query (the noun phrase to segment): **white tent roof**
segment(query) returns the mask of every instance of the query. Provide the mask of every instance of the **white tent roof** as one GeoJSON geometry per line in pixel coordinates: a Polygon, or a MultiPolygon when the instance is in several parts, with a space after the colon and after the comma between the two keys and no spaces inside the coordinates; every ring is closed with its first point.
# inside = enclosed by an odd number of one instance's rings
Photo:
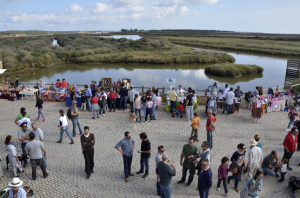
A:
{"type": "Polygon", "coordinates": [[[0,74],[2,74],[8,69],[0,69],[0,74]]]}

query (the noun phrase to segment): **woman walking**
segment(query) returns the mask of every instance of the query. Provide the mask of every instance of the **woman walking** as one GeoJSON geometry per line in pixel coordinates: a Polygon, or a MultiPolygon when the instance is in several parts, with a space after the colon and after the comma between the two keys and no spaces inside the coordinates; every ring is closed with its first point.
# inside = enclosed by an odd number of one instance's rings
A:
{"type": "Polygon", "coordinates": [[[143,97],[141,98],[141,102],[144,115],[144,119],[146,116],[146,109],[147,95],[146,93],[143,93],[143,97]]]}
{"type": "MultiPolygon", "coordinates": [[[[139,95],[140,94],[135,94],[135,96],[133,104],[133,108],[135,112],[136,116],[137,116],[137,111],[139,114],[140,119],[139,123],[141,123],[141,101],[139,95]]],[[[137,119],[136,117],[136,122],[137,120],[137,119]]]]}
{"type": "Polygon", "coordinates": [[[262,190],[262,186],[263,180],[262,182],[263,174],[261,171],[257,170],[257,171],[254,177],[248,180],[247,183],[243,189],[241,193],[242,196],[240,197],[254,198],[258,198],[258,192],[262,190]]]}
{"type": "Polygon", "coordinates": [[[8,151],[8,155],[9,163],[11,166],[13,170],[13,173],[15,177],[18,177],[17,170],[18,167],[19,171],[23,172],[22,169],[20,169],[17,163],[18,158],[17,157],[16,145],[15,144],[13,141],[13,137],[10,135],[8,135],[5,140],[4,142],[5,144],[3,148],[8,151]]]}
{"type": "Polygon", "coordinates": [[[44,122],[46,121],[44,117],[43,112],[42,113],[43,108],[42,103],[43,105],[43,100],[42,100],[40,95],[37,96],[36,106],[34,107],[38,107],[38,117],[35,119],[39,120],[40,116],[41,115],[43,119],[43,123],[44,122]]]}
{"type": "Polygon", "coordinates": [[[65,131],[69,137],[71,141],[70,145],[71,144],[74,144],[73,138],[72,137],[70,133],[69,134],[69,129],[67,119],[65,114],[64,116],[64,112],[63,110],[59,110],[59,116],[60,114],[59,123],[61,123],[57,126],[60,128],[60,140],[56,142],[58,143],[62,143],[63,135],[65,131]]]}

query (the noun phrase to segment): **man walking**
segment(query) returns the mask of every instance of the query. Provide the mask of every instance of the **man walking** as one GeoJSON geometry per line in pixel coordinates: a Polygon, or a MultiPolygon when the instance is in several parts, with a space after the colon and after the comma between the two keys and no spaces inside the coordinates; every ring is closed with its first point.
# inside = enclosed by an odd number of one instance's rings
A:
{"type": "Polygon", "coordinates": [[[216,117],[212,115],[212,110],[210,109],[207,110],[208,116],[206,125],[207,135],[207,141],[209,144],[209,148],[212,149],[213,147],[213,131],[215,130],[214,125],[214,124],[217,120],[217,118],[216,117]]]}
{"type": "Polygon", "coordinates": [[[263,160],[263,156],[261,148],[257,147],[257,142],[253,139],[251,139],[250,142],[251,147],[248,156],[249,154],[248,162],[248,166],[247,164],[248,170],[248,180],[252,178],[256,173],[256,172],[263,160]]]}
{"type": "Polygon", "coordinates": [[[170,113],[173,113],[174,112],[176,108],[177,94],[175,91],[175,86],[174,88],[173,86],[172,91],[169,92],[170,104],[170,113]]]}
{"type": "MultiPolygon", "coordinates": [[[[32,126],[33,130],[32,128],[32,131],[35,135],[35,140],[38,140],[42,142],[43,144],[44,138],[43,131],[39,128],[38,127],[36,123],[33,123],[32,126]]],[[[47,167],[47,165],[46,160],[44,156],[44,152],[42,151],[43,158],[45,167],[47,167]]]]}
{"type": "Polygon", "coordinates": [[[167,154],[163,154],[162,159],[157,165],[156,171],[157,177],[157,179],[161,188],[161,198],[171,198],[171,184],[172,177],[176,175],[176,168],[172,163],[169,167],[167,164],[169,160],[169,158],[167,154]]]}
{"type": "Polygon", "coordinates": [[[35,135],[34,133],[30,133],[29,136],[31,141],[26,144],[25,148],[27,155],[31,156],[30,157],[30,161],[32,168],[32,179],[35,180],[36,180],[36,168],[37,164],[39,164],[41,168],[43,173],[43,177],[45,178],[49,175],[48,174],[46,171],[43,158],[42,151],[44,152],[44,156],[46,157],[46,151],[42,142],[38,140],[35,140],[35,135]]]}
{"type": "MultiPolygon", "coordinates": [[[[18,138],[21,143],[21,147],[22,149],[23,155],[26,159],[27,156],[27,152],[26,154],[25,148],[26,144],[30,141],[29,135],[31,132],[31,130],[27,127],[27,123],[25,122],[24,121],[21,125],[20,124],[21,128],[18,132],[18,138]]],[[[24,168],[27,167],[27,160],[24,160],[24,168]]]]}
{"type": "Polygon", "coordinates": [[[87,102],[87,107],[91,113],[92,109],[91,102],[92,94],[91,89],[87,86],[89,85],[85,85],[85,94],[87,102]]]}
{"type": "MultiPolygon", "coordinates": [[[[199,151],[198,146],[197,148],[194,144],[194,140],[195,139],[191,138],[189,139],[189,143],[184,145],[181,155],[180,160],[180,165],[183,167],[182,172],[182,176],[181,180],[177,182],[178,184],[183,183],[185,182],[188,169],[187,170],[187,166],[186,168],[189,158],[187,158],[192,156],[190,155],[197,155],[197,151],[199,151]],[[182,161],[183,159],[184,156],[184,162],[182,161]]],[[[188,183],[185,185],[189,186],[192,182],[194,177],[194,173],[190,173],[188,180],[188,183]]]]}
{"type": "MultiPolygon", "coordinates": [[[[165,155],[165,149],[163,145],[161,145],[158,147],[158,151],[155,157],[156,167],[156,169],[158,164],[161,160],[162,162],[162,157],[164,153],[165,155]]],[[[161,191],[159,182],[157,179],[157,195],[161,196],[161,191]]]]}
{"type": "Polygon", "coordinates": [[[89,128],[90,127],[86,126],[84,128],[84,134],[81,135],[81,144],[85,161],[85,173],[87,174],[87,178],[88,180],[91,176],[91,173],[94,173],[93,169],[94,165],[94,151],[95,139],[94,134],[89,132],[89,128]]]}
{"type": "Polygon", "coordinates": [[[120,106],[119,110],[123,109],[122,108],[123,105],[124,107],[123,111],[124,110],[125,111],[127,105],[127,101],[128,91],[126,87],[125,89],[124,83],[121,83],[121,87],[122,87],[120,90],[120,106]]]}
{"type": "Polygon", "coordinates": [[[192,89],[187,90],[189,91],[189,93],[186,99],[186,117],[187,117],[186,121],[189,122],[190,122],[191,119],[192,121],[193,115],[193,94],[192,89]]]}
{"type": "Polygon", "coordinates": [[[128,92],[129,99],[130,103],[131,111],[129,112],[134,113],[133,105],[134,99],[136,92],[133,88],[133,84],[132,86],[131,84],[130,89],[128,92]]]}
{"type": "Polygon", "coordinates": [[[134,176],[135,175],[131,173],[131,167],[133,151],[135,143],[135,141],[131,136],[131,135],[127,130],[124,135],[125,135],[125,138],[123,139],[115,145],[115,148],[122,154],[123,158],[124,169],[125,177],[125,182],[127,182],[129,181],[128,177],[130,176],[134,176]],[[121,150],[120,148],[121,146],[121,150]]]}
{"type": "Polygon", "coordinates": [[[284,145],[284,153],[283,160],[284,158],[288,159],[287,168],[288,170],[292,170],[292,169],[289,165],[290,160],[295,151],[297,145],[298,137],[298,129],[294,127],[293,127],[290,132],[286,135],[283,145],[284,145]]]}
{"type": "Polygon", "coordinates": [[[149,140],[148,141],[147,136],[145,132],[144,132],[140,134],[140,138],[142,141],[141,146],[141,150],[137,152],[140,153],[141,153],[140,163],[141,167],[140,170],[135,174],[140,174],[144,173],[144,165],[145,167],[145,173],[142,177],[142,178],[146,178],[148,176],[149,172],[149,160],[151,153],[151,144],[149,140]]]}
{"type": "Polygon", "coordinates": [[[199,175],[198,180],[198,186],[200,197],[201,198],[208,198],[208,195],[209,191],[212,187],[212,172],[210,166],[209,168],[209,163],[207,159],[203,159],[201,164],[202,168],[202,169],[199,175]]]}
{"type": "Polygon", "coordinates": [[[76,105],[77,105],[77,101],[75,100],[72,101],[72,106],[70,108],[71,116],[72,116],[71,120],[73,125],[73,137],[76,137],[76,124],[78,127],[80,132],[80,136],[83,133],[81,127],[80,120],[79,122],[79,117],[80,113],[76,105]]]}
{"type": "Polygon", "coordinates": [[[231,87],[229,92],[226,93],[225,96],[226,99],[224,108],[222,114],[223,116],[228,106],[228,114],[229,116],[232,110],[233,102],[233,98],[234,100],[235,94],[233,92],[233,88],[231,87]]]}
{"type": "Polygon", "coordinates": [[[151,99],[153,103],[152,110],[152,111],[153,117],[152,115],[152,120],[156,120],[155,110],[156,106],[156,102],[157,98],[156,94],[153,92],[151,92],[151,96],[152,94],[151,99]]]}

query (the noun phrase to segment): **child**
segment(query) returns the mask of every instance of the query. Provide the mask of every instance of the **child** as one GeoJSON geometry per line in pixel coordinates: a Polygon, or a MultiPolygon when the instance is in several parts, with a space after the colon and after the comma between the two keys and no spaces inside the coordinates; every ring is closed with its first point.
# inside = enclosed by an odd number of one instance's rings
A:
{"type": "Polygon", "coordinates": [[[194,117],[192,119],[192,129],[191,138],[195,139],[193,140],[195,141],[199,141],[198,138],[198,130],[200,122],[199,118],[199,114],[195,112],[194,115],[194,117]]]}
{"type": "Polygon", "coordinates": [[[296,109],[297,108],[293,107],[291,112],[289,112],[288,116],[290,120],[288,127],[285,129],[288,131],[291,124],[293,124],[295,119],[298,115],[297,111],[296,113],[296,109]]]}
{"type": "Polygon", "coordinates": [[[146,112],[145,121],[147,124],[147,118],[149,114],[150,116],[150,122],[152,122],[152,112],[153,102],[152,102],[150,97],[147,98],[146,107],[146,112]]]}
{"type": "Polygon", "coordinates": [[[283,182],[285,177],[287,167],[288,159],[284,158],[282,161],[282,163],[280,163],[281,171],[281,176],[280,180],[277,181],[279,182],[283,182]]]}
{"type": "Polygon", "coordinates": [[[183,118],[183,109],[184,107],[182,103],[183,102],[179,102],[179,107],[176,109],[174,114],[175,114],[174,118],[177,114],[178,116],[180,111],[180,118],[183,118]]]}
{"type": "Polygon", "coordinates": [[[86,97],[84,93],[81,93],[81,100],[82,104],[81,107],[81,111],[86,111],[86,104],[87,102],[86,97]]]}
{"type": "Polygon", "coordinates": [[[217,189],[215,190],[220,191],[221,180],[222,182],[223,180],[223,184],[225,192],[225,196],[229,196],[228,190],[227,187],[227,180],[226,182],[227,178],[228,170],[229,158],[225,157],[223,157],[221,161],[222,164],[219,166],[218,173],[218,178],[217,189]]]}
{"type": "Polygon", "coordinates": [[[255,141],[258,143],[257,146],[258,147],[262,149],[262,143],[259,142],[260,138],[260,135],[256,134],[254,137],[255,141]]]}

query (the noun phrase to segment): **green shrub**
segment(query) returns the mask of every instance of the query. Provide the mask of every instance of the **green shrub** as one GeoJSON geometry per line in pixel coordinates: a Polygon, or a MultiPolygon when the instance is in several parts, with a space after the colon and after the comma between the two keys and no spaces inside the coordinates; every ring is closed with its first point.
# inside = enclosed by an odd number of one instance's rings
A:
{"type": "Polygon", "coordinates": [[[234,64],[214,64],[216,65],[209,66],[205,68],[205,72],[211,74],[218,76],[227,77],[238,77],[244,75],[252,75],[260,73],[262,73],[264,69],[263,68],[256,65],[252,65],[234,64]]]}

